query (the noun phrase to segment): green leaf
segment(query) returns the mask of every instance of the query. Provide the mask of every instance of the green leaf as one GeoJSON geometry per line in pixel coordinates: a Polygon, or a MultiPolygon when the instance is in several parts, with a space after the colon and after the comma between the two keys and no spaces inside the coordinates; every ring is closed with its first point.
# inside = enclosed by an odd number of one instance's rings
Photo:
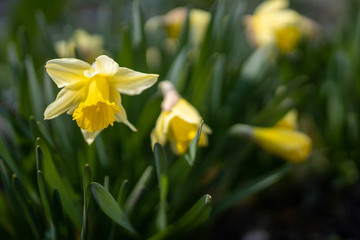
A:
{"type": "Polygon", "coordinates": [[[132,8],[132,29],[131,27],[132,33],[132,44],[134,56],[134,60],[135,58],[137,60],[133,62],[134,67],[138,69],[146,69],[146,41],[144,31],[143,23],[143,19],[139,2],[134,0],[132,8]]]}
{"type": "Polygon", "coordinates": [[[160,201],[158,214],[156,220],[156,224],[159,230],[163,230],[166,228],[167,224],[167,217],[166,213],[167,199],[168,186],[167,167],[167,161],[166,154],[164,149],[160,144],[156,142],[154,146],[155,162],[156,169],[159,186],[160,201]]]}
{"type": "Polygon", "coordinates": [[[189,50],[190,49],[185,47],[180,51],[175,59],[172,63],[169,69],[165,78],[165,79],[169,79],[173,83],[177,90],[181,93],[184,89],[186,85],[186,82],[189,69],[189,65],[187,62],[187,58],[189,50]]]}
{"type": "Polygon", "coordinates": [[[90,194],[91,174],[91,169],[89,165],[87,164],[86,163],[84,167],[83,178],[83,220],[81,234],[81,240],[87,239],[87,212],[90,199],[90,194]]]}
{"type": "Polygon", "coordinates": [[[109,165],[109,161],[107,156],[106,153],[104,144],[102,136],[100,135],[101,136],[97,136],[95,143],[97,152],[98,154],[99,160],[101,165],[104,169],[108,169],[109,165]]]}
{"type": "Polygon", "coordinates": [[[53,193],[51,201],[51,207],[53,220],[57,230],[58,229],[60,228],[58,226],[62,223],[64,218],[63,215],[63,209],[59,192],[55,187],[53,193]]]}
{"type": "Polygon", "coordinates": [[[135,230],[132,226],[127,216],[117,203],[108,190],[103,187],[103,186],[95,182],[91,182],[91,188],[92,194],[99,206],[106,215],[122,227],[131,233],[136,234],[135,230]]]}
{"type": "Polygon", "coordinates": [[[55,146],[54,145],[53,141],[52,141],[49,133],[46,128],[40,121],[36,121],[33,116],[30,116],[30,125],[33,133],[36,138],[39,137],[46,140],[46,142],[50,144],[51,146],[55,146]]]}
{"type": "Polygon", "coordinates": [[[29,83],[30,90],[31,109],[32,109],[36,119],[38,120],[43,119],[43,112],[44,108],[43,103],[44,102],[42,97],[43,95],[41,90],[39,81],[36,75],[32,59],[30,56],[27,56],[25,60],[25,65],[29,83]]]}
{"type": "Polygon", "coordinates": [[[33,209],[29,203],[27,194],[24,188],[17,177],[15,173],[12,176],[12,185],[17,199],[19,204],[15,207],[20,207],[22,215],[24,216],[26,220],[28,225],[30,228],[34,238],[36,239],[40,239],[39,230],[37,229],[35,224],[37,224],[38,220],[35,215],[33,209]]]}
{"type": "Polygon", "coordinates": [[[51,239],[55,240],[56,238],[56,232],[55,227],[53,222],[52,217],[50,206],[50,199],[48,190],[46,184],[45,180],[44,175],[41,170],[38,170],[37,175],[38,188],[40,193],[41,201],[43,205],[45,213],[45,214],[50,224],[50,231],[51,239]]]}
{"type": "Polygon", "coordinates": [[[52,42],[51,35],[48,29],[47,23],[43,12],[41,10],[37,10],[39,11],[36,11],[36,20],[38,28],[40,33],[42,46],[46,47],[47,57],[55,58],[57,55],[53,46],[54,46],[52,42]]]}
{"type": "Polygon", "coordinates": [[[213,116],[216,116],[220,108],[221,101],[222,95],[223,85],[225,70],[225,57],[221,55],[217,57],[213,70],[211,80],[212,81],[211,88],[211,92],[209,101],[209,105],[213,116]]]}
{"type": "Polygon", "coordinates": [[[286,164],[286,165],[259,178],[233,191],[227,196],[219,200],[219,203],[215,206],[213,214],[217,215],[223,212],[239,202],[245,198],[249,196],[265,189],[272,185],[282,178],[282,177],[295,167],[291,164],[286,164]]]}
{"type": "Polygon", "coordinates": [[[274,53],[274,49],[268,46],[263,46],[265,47],[260,47],[255,50],[252,54],[245,62],[242,69],[242,77],[244,80],[251,81],[258,81],[263,75],[271,65],[272,62],[270,60],[274,53]]]}
{"type": "Polygon", "coordinates": [[[124,207],[125,211],[127,214],[131,213],[132,210],[136,204],[144,189],[145,189],[148,182],[149,181],[152,174],[153,168],[152,166],[148,166],[145,170],[140,178],[134,188],[129,195],[129,196],[126,201],[124,207]]]}
{"type": "Polygon", "coordinates": [[[77,201],[79,197],[76,195],[72,187],[66,178],[63,177],[58,171],[56,167],[51,154],[46,144],[39,137],[36,141],[36,147],[37,153],[42,153],[42,159],[40,156],[38,159],[38,169],[42,169],[44,176],[48,183],[51,188],[53,189],[57,188],[58,190],[63,204],[64,210],[76,226],[80,228],[81,224],[81,214],[79,209],[77,205],[77,201]]]}
{"type": "Polygon", "coordinates": [[[175,229],[183,231],[188,231],[195,228],[206,221],[209,217],[211,213],[212,209],[212,199],[210,195],[206,194],[195,203],[193,207],[184,214],[174,225],[175,229]]]}
{"type": "Polygon", "coordinates": [[[184,155],[184,157],[191,167],[194,163],[196,158],[196,154],[198,146],[198,144],[200,137],[203,125],[204,122],[202,121],[200,125],[196,135],[194,138],[191,142],[187,151],[184,155]]]}
{"type": "Polygon", "coordinates": [[[4,141],[2,136],[0,134],[0,158],[4,160],[4,161],[13,173],[15,173],[18,177],[19,171],[15,162],[14,161],[14,160],[9,153],[7,149],[4,141]]]}
{"type": "Polygon", "coordinates": [[[210,195],[206,194],[195,203],[192,208],[187,211],[180,219],[173,224],[168,226],[168,228],[156,234],[149,239],[153,240],[157,240],[161,239],[168,238],[168,236],[173,235],[176,233],[183,233],[191,230],[197,227],[208,219],[211,213],[212,209],[212,200],[210,195]]]}
{"type": "Polygon", "coordinates": [[[128,181],[126,178],[122,183],[118,194],[117,201],[120,207],[124,207],[126,197],[126,193],[128,189],[129,186],[128,181]]]}

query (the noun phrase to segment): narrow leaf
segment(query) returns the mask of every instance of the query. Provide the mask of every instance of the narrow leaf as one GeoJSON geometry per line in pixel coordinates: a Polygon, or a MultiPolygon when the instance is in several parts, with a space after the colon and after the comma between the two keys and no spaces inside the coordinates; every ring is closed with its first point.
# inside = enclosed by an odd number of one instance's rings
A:
{"type": "Polygon", "coordinates": [[[90,194],[91,174],[91,169],[89,165],[87,164],[86,163],[84,167],[83,178],[83,220],[81,234],[81,240],[87,239],[87,214],[88,206],[90,199],[90,194]]]}
{"type": "Polygon", "coordinates": [[[184,155],[184,157],[191,167],[194,163],[196,158],[196,154],[201,133],[203,124],[204,122],[202,121],[199,128],[197,133],[193,140],[191,142],[187,151],[184,155]]]}
{"type": "Polygon", "coordinates": [[[91,191],[94,198],[98,204],[99,206],[106,215],[118,224],[131,233],[136,234],[135,230],[132,226],[128,218],[124,212],[120,207],[107,189],[106,189],[101,185],[95,182],[91,182],[91,191]]]}
{"type": "Polygon", "coordinates": [[[220,200],[218,204],[215,206],[213,214],[216,215],[220,214],[245,198],[262,190],[267,188],[275,183],[280,179],[287,173],[295,166],[291,164],[288,164],[250,183],[235,190],[227,196],[220,200]]]}
{"type": "Polygon", "coordinates": [[[160,199],[159,208],[158,214],[156,219],[156,223],[159,230],[163,230],[166,228],[167,224],[166,206],[167,204],[166,200],[167,196],[168,187],[167,166],[167,161],[165,151],[162,146],[158,143],[155,143],[154,148],[155,159],[155,163],[157,175],[159,186],[160,199]]]}
{"type": "Polygon", "coordinates": [[[144,189],[145,189],[146,185],[150,179],[150,178],[152,174],[153,168],[152,166],[148,166],[145,170],[137,183],[134,188],[131,192],[126,202],[125,203],[125,208],[124,206],[125,211],[127,214],[131,213],[132,210],[139,198],[144,189]]]}

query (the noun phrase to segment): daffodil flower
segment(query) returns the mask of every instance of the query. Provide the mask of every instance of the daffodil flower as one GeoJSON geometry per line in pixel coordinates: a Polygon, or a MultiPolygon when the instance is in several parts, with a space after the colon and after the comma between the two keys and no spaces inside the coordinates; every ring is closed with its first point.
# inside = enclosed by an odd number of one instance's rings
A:
{"type": "Polygon", "coordinates": [[[289,4],[287,0],[266,0],[256,8],[254,15],[246,16],[245,21],[249,38],[251,42],[254,46],[276,45],[281,52],[285,53],[293,51],[303,36],[307,35],[308,36],[313,34],[318,27],[315,22],[299,14],[295,11],[287,8],[289,4]]]}
{"type": "MultiPolygon", "coordinates": [[[[164,95],[164,99],[161,106],[162,111],[157,120],[156,125],[151,134],[152,147],[157,142],[164,145],[169,141],[172,151],[176,154],[183,154],[187,149],[191,141],[195,137],[202,120],[201,116],[195,108],[188,102],[184,99],[180,97],[172,83],[168,81],[162,81],[159,85],[164,95]]],[[[208,134],[211,134],[211,129],[205,123],[203,126],[198,145],[201,146],[208,146],[208,134]]]]}
{"type": "Polygon", "coordinates": [[[83,61],[72,58],[55,59],[48,61],[45,67],[48,73],[58,87],[63,88],[58,94],[54,102],[47,107],[44,113],[44,119],[51,119],[56,117],[65,112],[71,115],[81,129],[84,137],[88,144],[91,144],[99,133],[110,125],[113,126],[115,121],[125,123],[131,130],[136,131],[135,127],[128,121],[126,113],[121,103],[121,98],[120,93],[131,95],[138,94],[151,86],[157,81],[158,75],[154,74],[145,74],[121,67],[112,59],[104,55],[97,57],[93,66],[83,61]]]}
{"type": "Polygon", "coordinates": [[[291,162],[298,163],[304,162],[309,155],[311,151],[311,147],[312,143],[311,139],[304,133],[297,130],[297,123],[296,119],[297,113],[296,111],[292,110],[281,119],[272,127],[265,128],[261,127],[254,127],[246,125],[240,124],[234,125],[231,130],[234,134],[250,136],[249,137],[253,140],[261,147],[265,150],[286,160],[291,162]]]}
{"type": "MultiPolygon", "coordinates": [[[[187,17],[187,12],[188,10],[184,7],[179,7],[172,10],[166,14],[162,16],[156,16],[149,19],[146,24],[145,27],[148,31],[152,31],[160,26],[165,28],[168,36],[172,39],[177,39],[179,38],[187,17]]],[[[209,12],[199,9],[191,9],[189,13],[189,17],[190,37],[191,42],[196,45],[200,43],[204,37],[209,23],[211,19],[211,15],[209,12]]]]}
{"type": "Polygon", "coordinates": [[[102,36],[98,34],[90,34],[82,29],[76,29],[68,41],[62,40],[55,43],[55,50],[59,57],[66,58],[75,57],[75,50],[81,59],[88,61],[93,61],[93,59],[103,53],[104,40],[102,36]]]}

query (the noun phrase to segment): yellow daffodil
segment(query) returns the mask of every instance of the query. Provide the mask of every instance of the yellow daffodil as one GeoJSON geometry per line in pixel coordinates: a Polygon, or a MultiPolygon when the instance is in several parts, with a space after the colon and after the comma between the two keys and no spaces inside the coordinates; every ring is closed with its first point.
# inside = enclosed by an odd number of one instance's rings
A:
{"type": "MultiPolygon", "coordinates": [[[[161,16],[156,16],[149,19],[146,24],[146,29],[150,31],[159,27],[159,26],[164,27],[169,37],[173,39],[178,39],[179,38],[187,16],[187,9],[183,7],[179,7],[172,10],[165,15],[161,16]]],[[[205,35],[208,25],[211,19],[211,14],[206,11],[198,9],[191,9],[189,13],[189,17],[190,37],[192,43],[196,45],[200,43],[205,35]]]]}
{"type": "Polygon", "coordinates": [[[301,132],[284,128],[264,128],[256,127],[252,129],[255,140],[263,149],[291,162],[300,163],[306,160],[311,150],[311,139],[305,134],[301,132]]]}
{"type": "Polygon", "coordinates": [[[317,27],[315,22],[299,14],[295,11],[287,8],[289,4],[287,0],[266,0],[256,8],[254,15],[248,16],[245,19],[248,35],[250,40],[255,46],[276,45],[281,52],[286,53],[294,50],[303,36],[312,35],[317,27]]]}
{"type": "Polygon", "coordinates": [[[55,43],[55,49],[59,57],[66,58],[75,57],[75,50],[81,59],[87,61],[91,61],[101,54],[102,54],[103,50],[104,40],[102,36],[97,34],[88,34],[85,30],[81,29],[76,29],[73,34],[73,35],[68,41],[62,40],[55,43]]]}
{"type": "Polygon", "coordinates": [[[55,44],[55,50],[58,56],[63,58],[66,57],[75,57],[75,44],[72,40],[68,41],[62,40],[61,41],[57,41],[55,44]]]}
{"type": "Polygon", "coordinates": [[[259,127],[253,127],[246,125],[239,124],[232,127],[232,132],[241,135],[245,135],[249,136],[261,147],[265,150],[271,153],[291,162],[298,163],[304,162],[309,155],[311,151],[311,147],[312,143],[311,139],[305,134],[297,130],[297,120],[296,122],[297,112],[294,110],[292,110],[281,119],[272,127],[267,128],[259,127]]]}
{"type": "MultiPolygon", "coordinates": [[[[157,120],[156,125],[151,134],[152,147],[157,141],[164,146],[168,141],[173,152],[177,154],[183,154],[187,149],[190,143],[195,136],[201,123],[202,119],[197,110],[189,103],[178,94],[171,82],[167,81],[162,81],[159,85],[163,93],[164,97],[161,107],[162,111],[157,120]]],[[[211,134],[211,129],[205,123],[203,126],[198,145],[201,146],[208,146],[208,134],[211,134]]]]}
{"type": "Polygon", "coordinates": [[[134,71],[130,69],[121,67],[112,59],[104,55],[97,57],[93,65],[77,59],[72,58],[54,59],[47,62],[46,67],[47,72],[59,88],[63,88],[56,97],[55,101],[46,108],[44,115],[44,119],[51,119],[56,117],[65,112],[71,115],[81,129],[84,137],[88,144],[91,144],[100,131],[109,126],[113,126],[114,121],[122,122],[128,126],[134,131],[136,131],[135,127],[128,121],[126,113],[121,103],[121,98],[120,93],[131,95],[138,94],[151,86],[157,81],[158,75],[154,74],[146,74],[134,71]]]}

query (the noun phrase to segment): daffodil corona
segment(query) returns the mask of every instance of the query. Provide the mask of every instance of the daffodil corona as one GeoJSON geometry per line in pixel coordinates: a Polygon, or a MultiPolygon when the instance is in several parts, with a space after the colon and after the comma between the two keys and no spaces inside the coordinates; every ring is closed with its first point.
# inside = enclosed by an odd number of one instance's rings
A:
{"type": "Polygon", "coordinates": [[[63,88],[56,97],[56,100],[47,107],[44,113],[44,119],[51,119],[56,117],[65,112],[72,115],[77,124],[82,130],[83,135],[88,144],[91,144],[100,131],[109,126],[113,126],[115,121],[122,122],[128,126],[134,131],[136,131],[135,127],[127,120],[126,112],[122,106],[120,93],[131,95],[138,94],[151,86],[157,81],[158,75],[154,74],[146,74],[134,71],[127,68],[119,67],[117,63],[109,57],[103,55],[96,58],[93,66],[80,60],[72,58],[55,59],[48,61],[45,67],[50,76],[59,88],[63,88]]]}
{"type": "MultiPolygon", "coordinates": [[[[183,154],[187,149],[190,143],[195,136],[201,123],[202,119],[197,110],[188,102],[179,95],[170,81],[162,81],[159,85],[164,95],[164,99],[161,106],[162,111],[157,120],[156,125],[151,134],[151,140],[153,147],[156,141],[163,145],[169,142],[173,152],[177,154],[183,154]]],[[[208,146],[208,134],[211,134],[211,129],[205,123],[203,126],[198,145],[201,146],[208,146]]]]}

